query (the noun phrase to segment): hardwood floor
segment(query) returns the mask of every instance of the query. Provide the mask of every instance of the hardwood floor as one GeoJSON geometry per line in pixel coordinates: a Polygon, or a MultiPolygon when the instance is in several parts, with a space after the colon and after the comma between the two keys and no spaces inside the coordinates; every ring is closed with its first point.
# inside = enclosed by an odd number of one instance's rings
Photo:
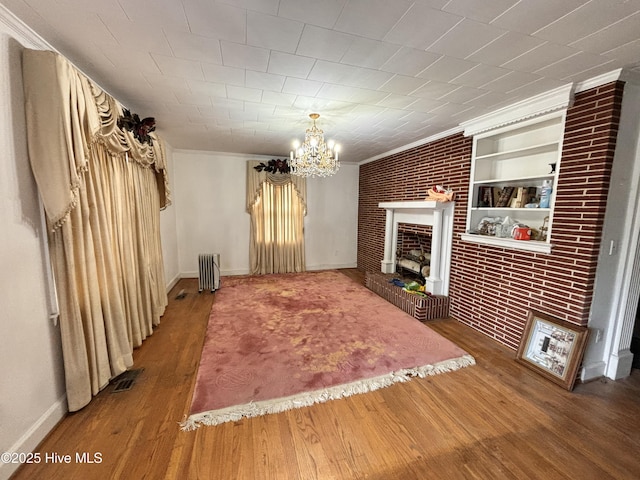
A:
{"type": "MultiPolygon", "coordinates": [[[[14,475],[14,479],[206,479],[225,480],[248,479],[404,479],[639,479],[640,471],[640,370],[620,381],[601,380],[579,385],[569,393],[515,362],[515,353],[454,320],[437,320],[427,324],[474,356],[478,365],[448,373],[396,385],[370,393],[277,414],[183,432],[178,425],[188,412],[208,315],[215,295],[197,293],[197,279],[182,279],[173,290],[161,325],[135,354],[135,368],[144,368],[132,390],[114,394],[110,385],[87,408],[67,416],[38,447],[42,462],[24,466],[14,475]],[[75,454],[84,454],[100,463],[78,463],[75,454]],[[52,454],[72,456],[69,464],[53,461],[52,454]],[[186,295],[183,299],[173,299],[184,288],[186,295]]],[[[363,277],[357,270],[343,271],[361,283],[363,277]]]]}

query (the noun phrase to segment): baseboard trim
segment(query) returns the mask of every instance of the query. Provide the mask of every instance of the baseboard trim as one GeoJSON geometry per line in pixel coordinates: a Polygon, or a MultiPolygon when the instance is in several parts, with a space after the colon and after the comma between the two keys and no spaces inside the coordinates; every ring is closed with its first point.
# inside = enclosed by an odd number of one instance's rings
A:
{"type": "Polygon", "coordinates": [[[606,377],[616,380],[629,376],[631,372],[633,361],[633,355],[629,349],[625,349],[614,354],[610,355],[608,364],[606,370],[606,377]]]}
{"type": "MultiPolygon", "coordinates": [[[[64,394],[28,429],[23,436],[8,449],[9,452],[16,453],[29,453],[34,451],[42,441],[66,415],[68,411],[66,394],[64,394]]],[[[7,480],[17,470],[20,465],[11,463],[4,463],[0,462],[0,480],[7,480]]]]}
{"type": "Polygon", "coordinates": [[[594,362],[584,365],[580,375],[580,380],[583,382],[588,382],[604,376],[605,372],[606,364],[602,361],[594,362]]]}
{"type": "Polygon", "coordinates": [[[177,283],[181,278],[180,274],[176,274],[171,281],[167,284],[166,289],[167,295],[171,290],[177,283]]]}

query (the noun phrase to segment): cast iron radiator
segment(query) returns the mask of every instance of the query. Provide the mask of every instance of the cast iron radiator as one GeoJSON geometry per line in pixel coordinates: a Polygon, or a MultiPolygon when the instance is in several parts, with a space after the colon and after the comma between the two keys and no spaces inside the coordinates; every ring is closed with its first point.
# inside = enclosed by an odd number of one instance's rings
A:
{"type": "Polygon", "coordinates": [[[216,253],[212,254],[199,254],[198,258],[199,272],[199,291],[200,293],[205,289],[209,289],[212,293],[220,288],[220,271],[219,267],[220,263],[220,254],[216,253]]]}

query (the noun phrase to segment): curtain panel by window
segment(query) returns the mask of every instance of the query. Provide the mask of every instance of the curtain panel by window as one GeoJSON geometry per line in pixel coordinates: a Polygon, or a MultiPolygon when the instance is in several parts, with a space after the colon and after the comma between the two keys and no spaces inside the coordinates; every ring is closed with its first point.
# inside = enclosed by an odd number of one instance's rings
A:
{"type": "Polygon", "coordinates": [[[160,237],[160,209],[170,204],[163,146],[155,135],[153,145],[139,143],[131,133],[120,129],[116,123],[122,112],[122,106],[55,52],[24,50],[23,65],[29,155],[32,169],[45,210],[49,229],[48,238],[58,298],[68,405],[71,412],[82,408],[113,378],[133,365],[133,348],[140,345],[159,323],[167,301],[160,237]]]}
{"type": "Polygon", "coordinates": [[[255,161],[247,161],[247,211],[251,216],[250,239],[250,266],[252,274],[300,272],[305,270],[304,230],[304,217],[306,213],[306,178],[280,173],[257,172],[254,167],[261,162],[255,161]]]}

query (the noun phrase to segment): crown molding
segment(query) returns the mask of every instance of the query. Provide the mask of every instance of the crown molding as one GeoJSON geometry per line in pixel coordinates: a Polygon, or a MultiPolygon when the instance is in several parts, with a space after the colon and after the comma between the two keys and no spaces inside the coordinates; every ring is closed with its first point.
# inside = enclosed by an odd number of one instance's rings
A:
{"type": "Polygon", "coordinates": [[[359,165],[367,164],[376,160],[396,154],[413,148],[418,147],[449,136],[463,132],[462,128],[458,126],[414,142],[377,155],[355,163],[359,165]]]}
{"type": "Polygon", "coordinates": [[[624,73],[624,69],[617,69],[581,82],[576,83],[575,88],[575,93],[583,92],[589,89],[593,88],[622,79],[624,73]]]}
{"type": "Polygon", "coordinates": [[[0,27],[17,40],[25,47],[43,50],[52,50],[56,51],[50,44],[36,33],[4,6],[5,5],[0,4],[0,27]]]}
{"type": "Polygon", "coordinates": [[[484,115],[460,124],[464,129],[464,136],[470,136],[475,135],[483,132],[515,123],[534,117],[568,108],[572,104],[574,95],[574,84],[568,84],[561,87],[551,90],[484,115]]]}

